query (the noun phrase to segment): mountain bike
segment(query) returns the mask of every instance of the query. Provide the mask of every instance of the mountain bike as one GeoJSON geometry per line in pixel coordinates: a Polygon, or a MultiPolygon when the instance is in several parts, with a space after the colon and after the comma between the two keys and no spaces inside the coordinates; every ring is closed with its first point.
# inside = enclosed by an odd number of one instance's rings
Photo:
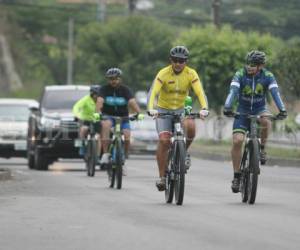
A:
{"type": "Polygon", "coordinates": [[[260,173],[260,150],[261,152],[260,143],[260,139],[258,135],[258,130],[259,130],[257,121],[261,118],[267,118],[271,120],[278,120],[277,116],[269,115],[254,115],[238,113],[234,113],[233,118],[239,118],[240,116],[244,116],[250,120],[250,128],[247,132],[246,140],[244,144],[243,149],[242,159],[240,165],[241,176],[240,189],[241,194],[242,198],[242,202],[250,204],[254,204],[256,199],[258,182],[258,176],[260,173]]]}
{"type": "Polygon", "coordinates": [[[172,119],[172,132],[171,145],[168,154],[168,163],[166,173],[166,180],[165,199],[167,203],[172,203],[174,194],[175,192],[175,200],[177,205],[182,205],[184,197],[186,168],[185,164],[186,152],[186,141],[182,125],[182,120],[186,117],[195,119],[200,117],[199,113],[191,113],[188,115],[181,114],[177,114],[170,112],[172,113],[159,113],[158,117],[162,118],[171,117],[172,119]]]}
{"type": "Polygon", "coordinates": [[[110,158],[110,162],[107,165],[107,171],[109,179],[110,186],[112,189],[115,185],[118,190],[122,188],[123,166],[125,163],[125,159],[124,136],[121,129],[122,120],[126,119],[132,121],[137,120],[136,116],[123,117],[115,116],[103,116],[102,120],[103,119],[114,119],[115,123],[115,125],[112,132],[111,143],[109,147],[110,158]]]}
{"type": "Polygon", "coordinates": [[[86,150],[85,151],[84,159],[85,159],[86,164],[87,176],[93,177],[95,174],[95,167],[97,163],[98,157],[98,143],[97,134],[95,128],[95,123],[91,122],[90,122],[87,136],[83,143],[86,150]]]}

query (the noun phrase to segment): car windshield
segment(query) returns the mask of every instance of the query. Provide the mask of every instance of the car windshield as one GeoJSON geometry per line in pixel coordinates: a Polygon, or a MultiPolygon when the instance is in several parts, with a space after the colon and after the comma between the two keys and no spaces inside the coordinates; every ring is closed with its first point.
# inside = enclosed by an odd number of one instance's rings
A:
{"type": "Polygon", "coordinates": [[[30,112],[28,106],[23,104],[22,105],[10,104],[0,104],[0,120],[3,121],[26,121],[28,120],[29,112],[30,112]]]}
{"type": "Polygon", "coordinates": [[[61,109],[65,109],[69,110],[72,109],[73,105],[81,98],[89,93],[89,90],[77,89],[75,90],[49,90],[45,92],[41,105],[42,108],[53,110],[61,109]]]}

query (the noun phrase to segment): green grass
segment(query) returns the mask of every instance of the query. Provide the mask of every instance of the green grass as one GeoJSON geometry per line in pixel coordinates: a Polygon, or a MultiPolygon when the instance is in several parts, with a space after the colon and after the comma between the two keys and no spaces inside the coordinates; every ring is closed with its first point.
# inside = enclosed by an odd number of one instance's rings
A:
{"type": "MultiPolygon", "coordinates": [[[[230,157],[231,145],[232,145],[231,141],[219,141],[221,142],[210,140],[196,140],[192,145],[193,148],[199,148],[199,151],[200,149],[202,153],[215,153],[224,155],[228,154],[230,157]]],[[[284,159],[299,159],[300,161],[300,148],[286,148],[271,146],[271,145],[266,148],[266,149],[268,156],[284,159]]]]}

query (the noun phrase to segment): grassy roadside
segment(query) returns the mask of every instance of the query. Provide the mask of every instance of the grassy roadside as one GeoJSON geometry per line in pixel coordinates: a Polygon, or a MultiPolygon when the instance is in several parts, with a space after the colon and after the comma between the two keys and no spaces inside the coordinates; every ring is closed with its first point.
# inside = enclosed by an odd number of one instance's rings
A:
{"type": "MultiPolygon", "coordinates": [[[[230,156],[231,146],[232,145],[231,141],[223,141],[219,142],[211,140],[204,140],[200,139],[202,140],[195,140],[192,145],[192,148],[196,150],[196,149],[200,151],[205,154],[206,153],[218,154],[231,157],[230,156]]],[[[266,148],[269,157],[271,157],[283,159],[287,159],[300,160],[300,149],[298,148],[288,148],[276,147],[271,145],[266,148]]]]}

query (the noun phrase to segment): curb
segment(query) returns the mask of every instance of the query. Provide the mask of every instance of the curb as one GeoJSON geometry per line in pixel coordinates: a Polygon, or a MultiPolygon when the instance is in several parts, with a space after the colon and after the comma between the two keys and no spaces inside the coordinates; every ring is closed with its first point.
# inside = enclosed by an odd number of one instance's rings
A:
{"type": "Polygon", "coordinates": [[[0,168],[0,181],[4,181],[12,178],[11,171],[8,169],[6,169],[0,168]]]}
{"type": "MultiPolygon", "coordinates": [[[[231,157],[229,153],[228,155],[218,153],[208,152],[201,152],[200,148],[199,150],[192,148],[189,150],[192,157],[199,158],[207,160],[222,161],[231,161],[231,157]]],[[[269,157],[266,164],[268,166],[281,166],[286,167],[284,166],[293,167],[300,167],[300,160],[294,159],[283,159],[279,158],[269,157]]]]}

